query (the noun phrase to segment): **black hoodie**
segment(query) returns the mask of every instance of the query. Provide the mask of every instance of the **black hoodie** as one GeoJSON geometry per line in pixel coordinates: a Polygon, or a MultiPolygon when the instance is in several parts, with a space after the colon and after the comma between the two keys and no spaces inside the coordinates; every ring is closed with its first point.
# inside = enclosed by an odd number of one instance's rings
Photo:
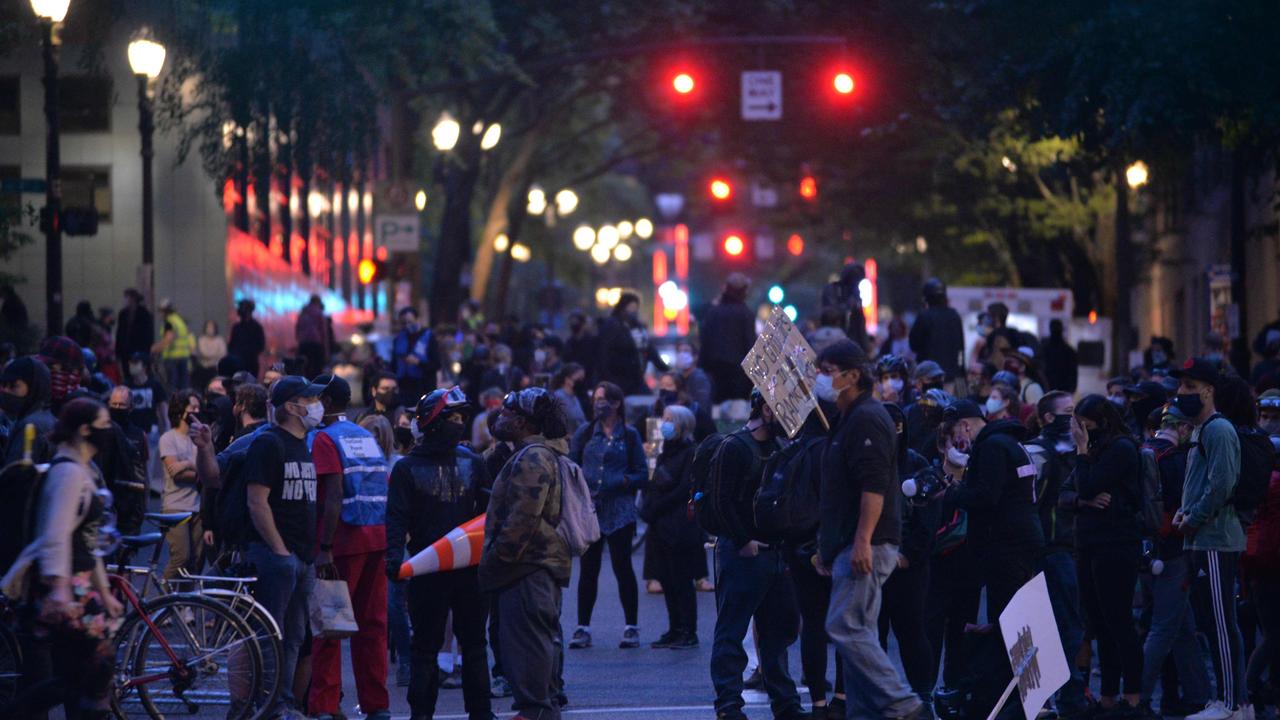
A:
{"type": "Polygon", "coordinates": [[[28,424],[36,427],[36,433],[32,456],[35,463],[47,462],[52,457],[53,449],[47,439],[52,432],[55,420],[48,407],[51,396],[51,376],[47,367],[34,356],[25,356],[13,360],[4,372],[6,376],[22,380],[28,385],[28,392],[20,409],[10,427],[9,441],[4,449],[1,467],[22,458],[24,451],[24,429],[28,424]]]}
{"type": "Polygon", "coordinates": [[[964,481],[948,493],[948,501],[968,512],[968,538],[980,546],[1002,548],[1007,551],[1029,550],[1038,553],[1044,546],[1044,539],[1037,511],[1035,492],[1036,471],[1031,459],[1020,444],[1026,432],[1025,427],[1015,419],[1006,419],[993,422],[985,426],[973,443],[964,481]]]}
{"type": "Polygon", "coordinates": [[[451,444],[445,445],[433,442],[429,438],[421,441],[405,456],[394,464],[388,482],[388,496],[386,520],[387,548],[386,562],[388,568],[398,568],[405,558],[404,551],[407,542],[409,557],[427,547],[453,529],[485,512],[492,484],[484,460],[468,448],[451,444]]]}

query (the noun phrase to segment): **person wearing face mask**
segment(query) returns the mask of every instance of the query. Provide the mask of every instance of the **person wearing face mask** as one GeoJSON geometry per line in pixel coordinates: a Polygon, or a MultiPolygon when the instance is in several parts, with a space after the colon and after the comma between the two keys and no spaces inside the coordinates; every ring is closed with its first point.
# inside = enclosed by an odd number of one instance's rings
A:
{"type": "MultiPolygon", "coordinates": [[[[398,580],[401,563],[464,523],[484,512],[491,481],[482,458],[460,443],[466,434],[469,404],[460,388],[434,390],[422,398],[413,412],[413,430],[417,438],[412,450],[392,469],[387,507],[385,572],[387,579],[398,580]]],[[[412,627],[411,657],[400,660],[410,667],[408,699],[412,718],[431,718],[435,714],[440,672],[436,656],[444,645],[446,624],[451,613],[463,660],[463,690],[466,711],[473,720],[488,720],[491,716],[485,624],[487,602],[479,587],[477,567],[414,577],[408,581],[408,606],[412,627]]]]}
{"type": "Polygon", "coordinates": [[[422,395],[435,386],[437,374],[440,368],[440,354],[434,334],[431,330],[420,325],[417,313],[412,307],[404,307],[397,313],[402,328],[393,341],[392,350],[392,368],[395,373],[402,397],[407,404],[416,402],[422,395]]]}
{"type": "Polygon", "coordinates": [[[1229,601],[1234,596],[1239,555],[1245,546],[1244,529],[1231,499],[1240,471],[1240,442],[1235,426],[1217,413],[1214,390],[1224,382],[1214,364],[1196,357],[1170,373],[1179,381],[1178,393],[1172,402],[1195,426],[1191,440],[1195,448],[1189,453],[1181,503],[1171,522],[1184,538],[1184,548],[1189,550],[1195,579],[1193,591],[1205,602],[1198,605],[1197,627],[1208,635],[1216,679],[1216,694],[1205,710],[1193,716],[1198,720],[1233,717],[1245,702],[1243,645],[1234,602],[1229,601]]]}
{"type": "Polygon", "coordinates": [[[1144,367],[1148,376],[1159,375],[1169,375],[1171,370],[1174,351],[1172,340],[1166,337],[1154,336],[1151,340],[1149,346],[1144,352],[1144,367]]]}
{"type": "Polygon", "coordinates": [[[564,364],[562,358],[564,350],[564,341],[556,335],[546,335],[541,342],[541,347],[534,351],[534,365],[537,372],[549,375],[554,375],[560,371],[564,364]]]}
{"type": "Polygon", "coordinates": [[[964,349],[963,322],[955,309],[949,306],[945,284],[939,278],[929,278],[922,287],[922,295],[926,306],[916,319],[909,336],[909,346],[919,361],[931,361],[938,364],[947,380],[955,379],[961,372],[964,349]]]}
{"type": "Polygon", "coordinates": [[[682,376],[685,388],[692,401],[702,408],[710,408],[712,404],[712,381],[705,371],[697,366],[698,354],[696,347],[690,343],[683,342],[678,345],[674,366],[676,371],[682,376]]]}
{"type": "Polygon", "coordinates": [[[25,428],[32,425],[35,429],[35,443],[32,454],[34,463],[47,462],[52,453],[52,446],[47,442],[56,420],[49,409],[51,377],[47,366],[34,356],[25,356],[11,361],[0,373],[0,409],[9,427],[9,440],[2,453],[3,465],[7,465],[23,457],[25,428]]]}
{"type": "MultiPolygon", "coordinates": [[[[1075,658],[1084,639],[1083,619],[1078,599],[1078,578],[1075,551],[1075,507],[1059,507],[1059,498],[1075,466],[1076,448],[1070,426],[1075,407],[1071,395],[1062,391],[1049,391],[1037,403],[1036,412],[1041,428],[1041,434],[1023,444],[1035,465],[1038,511],[1046,542],[1043,563],[1048,590],[1065,655],[1069,658],[1075,658]]],[[[1072,675],[1065,685],[1056,693],[1054,703],[1059,716],[1070,717],[1087,709],[1084,678],[1072,665],[1072,675]]]]}
{"type": "MultiPolygon", "coordinates": [[[[965,510],[968,515],[968,531],[966,543],[970,545],[987,594],[987,618],[994,623],[1019,588],[1039,572],[1044,548],[1044,539],[1038,516],[1034,465],[1020,444],[1026,428],[1013,417],[988,423],[977,404],[961,400],[949,407],[945,417],[954,423],[954,436],[969,457],[963,481],[948,490],[946,497],[949,506],[965,510]]],[[[974,690],[979,706],[991,707],[1012,675],[1008,668],[1003,667],[993,673],[981,675],[974,690]]]]}
{"type": "MultiPolygon", "coordinates": [[[[228,511],[229,494],[223,489],[236,478],[242,480],[244,461],[253,439],[267,427],[267,414],[269,398],[267,389],[255,382],[243,382],[236,386],[233,410],[238,428],[231,443],[219,452],[213,444],[203,445],[201,433],[192,433],[192,440],[197,447],[196,469],[199,483],[202,489],[201,508],[202,523],[205,529],[205,545],[218,547],[219,552],[229,550],[243,550],[246,538],[229,537],[221,528],[224,516],[228,511]]],[[[239,508],[242,515],[245,509],[239,508]]]]}
{"type": "MultiPolygon", "coordinates": [[[[276,423],[257,434],[250,443],[243,465],[249,520],[245,558],[256,566],[257,581],[252,588],[256,599],[271,615],[282,632],[281,668],[295,668],[307,634],[308,603],[315,585],[317,476],[313,456],[308,443],[308,434],[320,425],[325,411],[319,397],[324,388],[294,374],[277,380],[270,393],[276,423]]],[[[282,682],[276,710],[301,712],[306,699],[296,697],[292,683],[282,682]]]]}
{"type": "MultiPolygon", "coordinates": [[[[317,572],[327,578],[346,581],[359,630],[349,640],[359,706],[369,718],[388,718],[389,698],[386,685],[388,667],[387,640],[387,585],[383,570],[387,546],[385,524],[389,466],[373,434],[347,419],[345,412],[351,400],[351,388],[343,377],[327,374],[314,377],[312,383],[324,388],[319,396],[324,415],[310,442],[318,485],[316,504],[322,510],[317,532],[319,550],[315,560],[317,572]]],[[[309,702],[310,711],[323,719],[337,715],[342,687],[341,640],[314,638],[312,644],[312,678],[309,702]]]]}
{"type": "Polygon", "coordinates": [[[907,387],[906,380],[908,373],[908,363],[905,358],[894,355],[884,355],[877,362],[878,383],[876,388],[878,397],[882,403],[892,403],[902,408],[908,407],[915,399],[912,389],[907,387]]]}
{"type": "Polygon", "coordinates": [[[50,392],[50,401],[53,412],[58,413],[63,401],[80,387],[82,366],[84,358],[79,345],[66,336],[50,336],[41,343],[37,358],[48,367],[51,379],[50,392]]]}
{"type": "Polygon", "coordinates": [[[108,395],[107,405],[113,426],[118,432],[117,442],[114,447],[106,449],[98,465],[104,469],[104,476],[114,479],[109,484],[114,496],[114,504],[117,515],[117,527],[124,535],[136,535],[140,530],[147,504],[147,464],[149,449],[145,432],[132,423],[129,390],[123,386],[116,386],[108,395]]]}
{"type": "Polygon", "coordinates": [[[1148,380],[1124,387],[1122,392],[1126,403],[1117,406],[1126,422],[1126,427],[1132,436],[1139,438],[1145,437],[1144,426],[1151,413],[1165,405],[1168,399],[1168,394],[1165,388],[1161,383],[1148,380]]]}
{"type": "Polygon", "coordinates": [[[647,390],[644,380],[646,362],[651,362],[660,370],[665,371],[667,366],[657,354],[648,339],[647,330],[639,318],[640,301],[637,295],[628,292],[622,294],[609,316],[600,322],[597,351],[599,355],[596,368],[599,379],[620,386],[627,395],[644,394],[647,390]]]}
{"type": "Polygon", "coordinates": [[[1264,392],[1259,396],[1258,403],[1259,427],[1273,438],[1280,438],[1280,389],[1273,388],[1264,392]]]}
{"type": "Polygon", "coordinates": [[[1018,420],[1021,413],[1021,405],[1018,399],[1018,394],[1015,388],[1003,383],[994,383],[990,393],[984,404],[983,408],[988,422],[993,422],[1010,419],[1018,420]]]}
{"type": "Polygon", "coordinates": [[[398,424],[400,418],[405,412],[400,400],[399,384],[394,374],[387,372],[379,372],[376,377],[373,387],[371,404],[356,416],[357,423],[373,415],[380,415],[389,420],[393,427],[398,424]]]}
{"type": "Polygon", "coordinates": [[[481,410],[471,422],[470,443],[471,449],[479,453],[484,453],[495,444],[491,427],[491,420],[495,419],[502,402],[503,396],[502,389],[495,387],[490,387],[479,394],[481,410]]]}
{"type": "Polygon", "coordinates": [[[733,273],[727,278],[718,303],[708,310],[701,324],[701,352],[698,361],[713,382],[713,401],[717,404],[726,400],[747,399],[753,385],[739,365],[756,341],[755,312],[745,304],[751,281],[742,273],[733,273]]]}
{"type": "Polygon", "coordinates": [[[584,367],[576,362],[563,363],[560,369],[553,377],[550,385],[555,399],[564,414],[569,429],[571,434],[575,432],[587,422],[581,403],[578,398],[579,390],[585,382],[586,374],[584,367]]]}
{"type": "MultiPolygon", "coordinates": [[[[660,416],[664,408],[671,405],[682,405],[695,414],[694,442],[699,442],[718,430],[707,406],[703,406],[690,397],[684,384],[684,377],[677,371],[670,371],[661,374],[658,378],[657,387],[658,398],[653,405],[653,413],[660,416]]],[[[644,424],[640,424],[637,429],[642,429],[644,424]]]]}
{"type": "MultiPolygon", "coordinates": [[[[89,398],[77,398],[66,402],[50,439],[57,447],[36,502],[36,533],[0,582],[0,588],[9,599],[21,603],[23,630],[40,639],[38,657],[28,658],[23,684],[33,685],[50,679],[42,676],[46,667],[52,667],[56,683],[63,687],[60,700],[68,718],[108,718],[113,656],[112,634],[121,624],[124,607],[110,592],[102,558],[95,555],[93,539],[108,521],[109,494],[93,461],[101,449],[114,442],[108,411],[99,401],[89,398]]],[[[42,717],[47,707],[31,707],[13,716],[42,717]]]]}
{"type": "Polygon", "coordinates": [[[159,437],[169,429],[168,406],[163,385],[152,377],[150,371],[150,356],[145,353],[135,353],[128,361],[128,376],[123,384],[130,389],[132,412],[132,423],[147,433],[151,451],[149,469],[149,478],[162,478],[163,467],[159,465],[159,456],[156,451],[159,437]]]}
{"type": "Polygon", "coordinates": [[[203,566],[203,529],[200,516],[200,491],[196,469],[197,448],[190,436],[191,427],[198,422],[197,417],[201,410],[200,398],[194,390],[187,389],[175,392],[168,403],[170,429],[160,437],[158,451],[164,469],[165,477],[162,499],[162,511],[166,513],[194,513],[191,518],[168,531],[165,536],[170,558],[163,574],[166,579],[176,578],[182,569],[196,574],[203,566]]]}
{"type": "Polygon", "coordinates": [[[578,626],[571,639],[569,649],[591,648],[592,640],[590,625],[598,590],[598,579],[604,551],[607,544],[623,607],[625,624],[619,648],[639,648],[638,605],[638,587],[631,559],[632,542],[635,536],[637,516],[635,498],[648,479],[648,468],[640,435],[635,429],[627,425],[623,416],[623,390],[613,383],[601,382],[593,393],[594,420],[574,433],[570,446],[569,458],[580,465],[594,498],[602,537],[582,555],[578,591],[578,626]]]}
{"type": "Polygon", "coordinates": [[[825,627],[842,660],[849,717],[923,718],[931,716],[927,707],[902,678],[879,643],[879,616],[883,584],[899,565],[899,548],[902,541],[901,494],[897,471],[897,441],[895,424],[882,404],[872,396],[873,382],[866,354],[858,344],[845,339],[826,347],[817,359],[820,374],[814,388],[819,400],[834,400],[840,410],[822,464],[818,550],[815,565],[821,574],[831,574],[833,585],[825,627]]]}
{"type": "Polygon", "coordinates": [[[657,460],[652,481],[645,491],[640,515],[648,524],[646,548],[646,563],[653,563],[653,577],[661,584],[668,617],[668,630],[651,645],[655,648],[688,649],[697,648],[697,607],[694,580],[705,575],[701,530],[687,514],[686,507],[692,485],[692,459],[696,447],[693,440],[694,415],[688,408],[675,404],[664,407],[661,418],[662,451],[657,460]]]}
{"type": "Polygon", "coordinates": [[[1070,503],[1072,499],[1078,512],[1076,537],[1081,603],[1097,642],[1101,677],[1100,706],[1116,717],[1135,716],[1142,688],[1143,652],[1131,614],[1133,591],[1137,581],[1142,550],[1142,535],[1135,518],[1141,509],[1143,468],[1138,446],[1129,435],[1116,406],[1097,393],[1084,397],[1075,409],[1071,431],[1078,455],[1072,478],[1072,494],[1062,493],[1060,501],[1070,503]]]}
{"type": "Polygon", "coordinates": [[[1174,510],[1180,505],[1193,424],[1176,408],[1167,404],[1159,413],[1159,424],[1154,436],[1143,444],[1144,453],[1149,452],[1156,461],[1159,474],[1161,496],[1166,518],[1155,540],[1154,554],[1162,564],[1161,572],[1149,577],[1151,604],[1150,627],[1143,646],[1142,707],[1149,710],[1157,684],[1163,684],[1159,714],[1166,716],[1185,716],[1201,711],[1209,700],[1209,681],[1201,649],[1196,637],[1196,627],[1190,598],[1191,576],[1190,555],[1184,551],[1182,539],[1170,525],[1174,510]],[[1170,655],[1176,670],[1176,683],[1169,682],[1168,674],[1162,672],[1170,655]]]}

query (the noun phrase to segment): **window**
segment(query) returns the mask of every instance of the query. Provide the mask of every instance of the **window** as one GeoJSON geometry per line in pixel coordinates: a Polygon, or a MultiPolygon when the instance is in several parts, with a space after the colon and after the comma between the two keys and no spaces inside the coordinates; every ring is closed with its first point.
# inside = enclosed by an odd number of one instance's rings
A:
{"type": "Polygon", "coordinates": [[[74,167],[63,166],[61,170],[62,200],[63,207],[97,208],[100,223],[111,223],[112,202],[109,169],[100,167],[96,168],[74,167]]]}
{"type": "Polygon", "coordinates": [[[109,78],[98,76],[70,76],[59,79],[59,121],[62,133],[110,132],[110,114],[112,102],[112,86],[109,78]]]}
{"type": "MultiPolygon", "coordinates": [[[[18,193],[8,193],[0,192],[0,216],[4,216],[10,223],[19,224],[21,218],[22,196],[18,193]]],[[[21,177],[21,167],[16,165],[0,165],[0,181],[15,180],[21,177]]]]}
{"type": "Polygon", "coordinates": [[[20,115],[20,82],[18,76],[1,76],[0,81],[0,135],[19,135],[21,130],[20,115]]]}

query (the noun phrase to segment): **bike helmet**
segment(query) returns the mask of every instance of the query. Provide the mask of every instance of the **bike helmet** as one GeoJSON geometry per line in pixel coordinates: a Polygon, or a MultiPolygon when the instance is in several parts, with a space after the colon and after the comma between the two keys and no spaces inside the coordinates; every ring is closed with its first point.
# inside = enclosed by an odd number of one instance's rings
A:
{"type": "Polygon", "coordinates": [[[898,355],[890,354],[882,357],[877,361],[877,374],[881,377],[889,373],[894,373],[898,374],[905,379],[910,376],[909,369],[909,365],[906,359],[898,355]]]}
{"type": "Polygon", "coordinates": [[[415,416],[419,429],[424,430],[443,415],[452,412],[461,412],[469,406],[465,393],[458,387],[444,389],[437,389],[421,397],[415,408],[415,416]]]}

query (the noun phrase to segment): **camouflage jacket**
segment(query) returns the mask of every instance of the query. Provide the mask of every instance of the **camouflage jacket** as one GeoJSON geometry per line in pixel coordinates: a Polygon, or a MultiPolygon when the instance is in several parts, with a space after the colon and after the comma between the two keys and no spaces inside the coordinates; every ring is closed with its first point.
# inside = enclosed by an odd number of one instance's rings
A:
{"type": "Polygon", "coordinates": [[[521,443],[516,455],[505,464],[494,483],[487,511],[484,547],[479,570],[479,579],[483,589],[493,592],[541,569],[547,570],[563,586],[569,585],[572,563],[568,547],[556,531],[561,515],[562,492],[556,455],[568,452],[565,439],[548,440],[540,436],[531,436],[521,443]]]}

